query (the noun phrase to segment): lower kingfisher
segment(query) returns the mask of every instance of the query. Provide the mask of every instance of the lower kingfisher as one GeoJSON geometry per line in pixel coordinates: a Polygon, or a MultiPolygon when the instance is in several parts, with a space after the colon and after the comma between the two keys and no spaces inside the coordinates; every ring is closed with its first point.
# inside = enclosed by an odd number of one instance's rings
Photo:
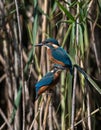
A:
{"type": "Polygon", "coordinates": [[[49,57],[49,59],[53,62],[57,64],[59,64],[63,66],[64,67],[68,68],[69,69],[71,74],[73,74],[73,69],[71,60],[67,52],[61,47],[60,46],[57,40],[53,38],[48,38],[50,39],[47,39],[44,41],[40,43],[35,45],[36,46],[43,46],[47,47],[48,51],[47,50],[49,57]]]}
{"type": "Polygon", "coordinates": [[[44,92],[47,90],[51,89],[52,88],[56,85],[59,80],[60,74],[63,69],[64,71],[64,67],[61,66],[57,64],[56,63],[53,67],[53,69],[44,76],[43,77],[42,79],[37,82],[35,86],[36,94],[36,99],[44,92]]]}

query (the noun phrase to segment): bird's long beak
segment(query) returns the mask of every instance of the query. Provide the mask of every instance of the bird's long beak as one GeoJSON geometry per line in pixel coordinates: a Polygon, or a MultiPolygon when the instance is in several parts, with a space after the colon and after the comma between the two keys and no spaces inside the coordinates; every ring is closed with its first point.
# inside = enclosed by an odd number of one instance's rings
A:
{"type": "Polygon", "coordinates": [[[41,43],[33,45],[36,47],[39,46],[43,46],[43,43],[41,43]]]}

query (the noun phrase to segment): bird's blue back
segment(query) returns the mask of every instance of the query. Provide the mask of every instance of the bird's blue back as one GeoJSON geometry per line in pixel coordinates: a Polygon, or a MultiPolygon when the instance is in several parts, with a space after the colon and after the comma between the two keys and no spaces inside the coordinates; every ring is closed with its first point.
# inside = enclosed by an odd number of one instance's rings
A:
{"type": "Polygon", "coordinates": [[[52,55],[55,59],[64,63],[66,67],[69,67],[71,74],[72,72],[72,63],[67,53],[62,47],[57,47],[59,48],[54,49],[56,48],[52,49],[52,55]]]}
{"type": "Polygon", "coordinates": [[[51,84],[54,78],[54,73],[53,72],[49,72],[44,76],[43,77],[40,81],[39,80],[35,86],[36,90],[37,93],[38,91],[42,86],[46,86],[51,84]]]}

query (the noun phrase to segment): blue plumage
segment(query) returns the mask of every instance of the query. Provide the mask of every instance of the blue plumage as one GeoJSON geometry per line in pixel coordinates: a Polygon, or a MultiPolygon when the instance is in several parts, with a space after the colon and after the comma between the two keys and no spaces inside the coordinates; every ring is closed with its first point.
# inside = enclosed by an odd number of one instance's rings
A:
{"type": "Polygon", "coordinates": [[[54,64],[53,69],[44,76],[43,77],[40,81],[37,82],[35,86],[36,94],[36,99],[37,99],[39,95],[40,95],[47,90],[55,86],[57,83],[59,79],[61,71],[65,69],[65,68],[60,65],[56,64],[54,64]]]}
{"type": "Polygon", "coordinates": [[[48,48],[48,53],[50,57],[50,60],[54,62],[54,63],[61,64],[63,66],[67,67],[70,71],[71,74],[73,74],[73,69],[71,59],[69,57],[68,53],[61,47],[60,46],[57,40],[53,38],[48,38],[50,39],[47,39],[39,44],[35,45],[36,46],[41,46],[39,45],[43,46],[42,45],[48,48]]]}
{"type": "Polygon", "coordinates": [[[39,80],[35,86],[36,92],[37,94],[39,90],[42,86],[46,86],[51,84],[54,78],[54,72],[49,72],[44,76],[43,77],[40,81],[39,80]]]}
{"type": "Polygon", "coordinates": [[[57,40],[53,38],[48,38],[50,39],[47,39],[43,42],[48,43],[50,42],[55,44],[56,45],[60,46],[57,40]]]}
{"type": "Polygon", "coordinates": [[[53,58],[64,63],[65,67],[67,67],[71,70],[70,71],[72,75],[72,63],[67,53],[63,48],[59,47],[55,49],[51,49],[52,57],[55,57],[53,58]]]}

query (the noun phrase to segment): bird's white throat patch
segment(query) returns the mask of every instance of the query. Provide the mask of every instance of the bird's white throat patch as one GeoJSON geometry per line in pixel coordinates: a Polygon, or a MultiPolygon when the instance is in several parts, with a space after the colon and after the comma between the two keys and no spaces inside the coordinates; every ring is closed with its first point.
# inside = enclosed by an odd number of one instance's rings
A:
{"type": "Polygon", "coordinates": [[[52,74],[54,71],[55,70],[51,70],[52,74]]]}
{"type": "Polygon", "coordinates": [[[58,46],[54,44],[51,45],[55,48],[58,48],[58,46]]]}

